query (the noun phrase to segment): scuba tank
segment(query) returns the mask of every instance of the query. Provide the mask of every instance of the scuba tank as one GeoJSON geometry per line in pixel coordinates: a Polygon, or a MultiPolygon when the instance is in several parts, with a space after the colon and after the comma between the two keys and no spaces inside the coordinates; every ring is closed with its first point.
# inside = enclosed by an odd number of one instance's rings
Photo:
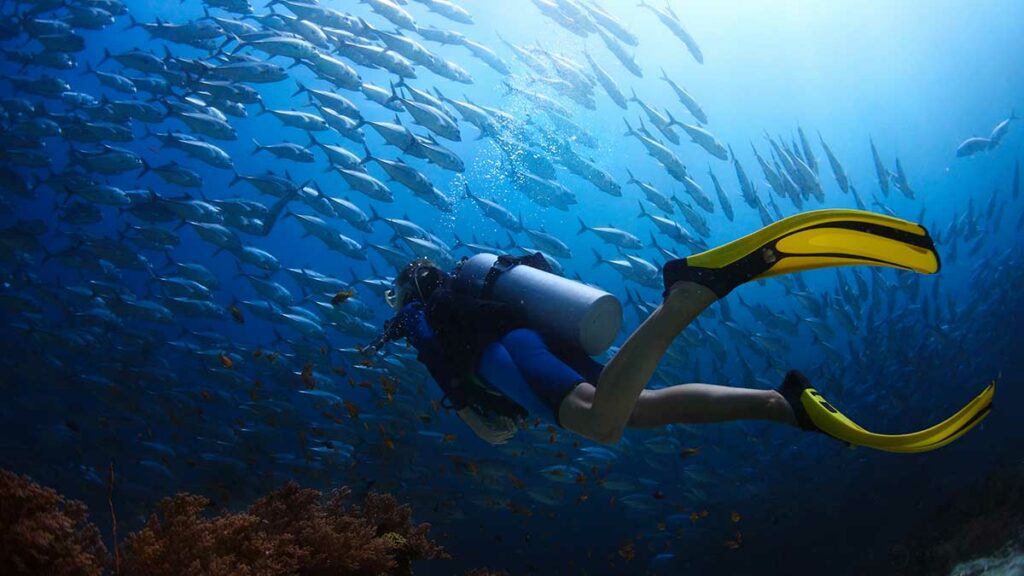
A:
{"type": "Polygon", "coordinates": [[[622,323],[622,306],[614,295],[551,273],[541,255],[537,254],[520,258],[482,253],[462,261],[455,273],[454,286],[456,290],[476,297],[498,301],[521,308],[526,315],[529,326],[543,335],[580,349],[593,357],[602,353],[614,342],[622,323]]]}

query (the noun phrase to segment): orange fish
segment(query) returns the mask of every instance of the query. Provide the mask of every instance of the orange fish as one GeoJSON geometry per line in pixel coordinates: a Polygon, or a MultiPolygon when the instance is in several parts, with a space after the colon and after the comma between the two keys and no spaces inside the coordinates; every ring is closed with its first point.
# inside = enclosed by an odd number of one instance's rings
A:
{"type": "Polygon", "coordinates": [[[253,357],[256,358],[260,358],[263,354],[262,350],[258,348],[253,352],[253,357]]]}
{"type": "Polygon", "coordinates": [[[315,381],[312,374],[312,364],[306,364],[303,368],[301,372],[301,377],[304,384],[308,389],[313,389],[315,386],[315,381]]]}
{"type": "Polygon", "coordinates": [[[683,448],[680,452],[680,458],[685,459],[691,456],[697,455],[699,452],[699,448],[683,448]]]}
{"type": "Polygon", "coordinates": [[[634,545],[632,541],[628,541],[619,548],[618,552],[619,556],[628,561],[633,560],[635,556],[635,552],[634,545]]]}
{"type": "Polygon", "coordinates": [[[229,312],[234,321],[240,324],[245,324],[245,319],[243,314],[241,311],[236,305],[232,304],[229,308],[229,312]]]}
{"type": "Polygon", "coordinates": [[[442,443],[451,443],[455,441],[456,439],[456,435],[454,434],[448,433],[450,434],[445,434],[442,439],[442,443]]]}
{"type": "Polygon", "coordinates": [[[234,364],[233,360],[228,356],[222,352],[219,356],[220,363],[224,368],[229,369],[233,368],[234,364]]]}
{"type": "Polygon", "coordinates": [[[358,418],[359,412],[359,407],[355,404],[348,400],[345,400],[344,403],[345,408],[346,408],[351,419],[355,419],[358,418]]]}
{"type": "Polygon", "coordinates": [[[355,291],[350,289],[348,290],[341,290],[336,293],[332,299],[331,304],[335,306],[342,304],[355,295],[355,291]]]}
{"type": "Polygon", "coordinates": [[[737,523],[741,520],[741,516],[739,513],[735,511],[731,513],[731,518],[732,522],[737,523]]]}
{"type": "Polygon", "coordinates": [[[394,441],[389,438],[384,438],[383,442],[385,446],[389,449],[393,450],[395,447],[394,441]]]}

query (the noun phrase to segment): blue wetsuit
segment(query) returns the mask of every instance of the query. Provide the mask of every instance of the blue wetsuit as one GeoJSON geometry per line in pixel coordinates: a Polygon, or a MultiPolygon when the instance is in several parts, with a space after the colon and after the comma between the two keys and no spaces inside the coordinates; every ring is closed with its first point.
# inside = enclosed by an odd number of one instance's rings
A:
{"type": "MultiPolygon", "coordinates": [[[[549,420],[560,426],[558,409],[565,397],[582,381],[596,385],[604,366],[580,350],[554,346],[530,328],[516,328],[487,343],[482,343],[482,351],[475,363],[475,373],[487,383],[533,414],[549,420]]],[[[455,383],[458,374],[452,369],[440,338],[428,321],[422,303],[413,302],[406,305],[399,314],[400,321],[404,323],[409,340],[419,353],[418,360],[426,366],[431,375],[457,408],[461,408],[455,383]]]]}

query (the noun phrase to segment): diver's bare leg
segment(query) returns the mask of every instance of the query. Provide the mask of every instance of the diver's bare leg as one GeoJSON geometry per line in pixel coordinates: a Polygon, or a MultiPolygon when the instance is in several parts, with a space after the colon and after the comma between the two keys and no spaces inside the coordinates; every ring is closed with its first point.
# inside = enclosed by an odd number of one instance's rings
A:
{"type": "Polygon", "coordinates": [[[559,408],[559,420],[562,426],[597,441],[611,443],[618,440],[627,424],[637,401],[665,352],[675,337],[716,300],[715,294],[703,286],[688,282],[679,282],[665,300],[626,341],[617,353],[605,367],[601,374],[591,401],[586,398],[583,390],[575,391],[566,398],[559,408]]]}
{"type": "Polygon", "coordinates": [[[709,423],[739,420],[768,420],[798,426],[792,410],[783,396],[774,390],[749,389],[698,383],[677,385],[657,390],[643,390],[629,419],[628,426],[638,428],[658,427],[673,423],[688,424],[709,423]]]}

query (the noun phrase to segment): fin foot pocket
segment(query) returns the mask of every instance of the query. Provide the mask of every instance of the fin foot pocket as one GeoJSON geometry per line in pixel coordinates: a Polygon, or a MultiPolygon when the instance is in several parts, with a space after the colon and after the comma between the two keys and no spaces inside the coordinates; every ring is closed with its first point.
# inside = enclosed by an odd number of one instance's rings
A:
{"type": "Polygon", "coordinates": [[[804,391],[808,389],[812,389],[809,381],[805,375],[796,370],[790,370],[787,373],[781,385],[775,390],[784,397],[789,404],[800,428],[806,431],[814,431],[821,432],[821,429],[816,426],[809,416],[800,399],[804,391]]]}

